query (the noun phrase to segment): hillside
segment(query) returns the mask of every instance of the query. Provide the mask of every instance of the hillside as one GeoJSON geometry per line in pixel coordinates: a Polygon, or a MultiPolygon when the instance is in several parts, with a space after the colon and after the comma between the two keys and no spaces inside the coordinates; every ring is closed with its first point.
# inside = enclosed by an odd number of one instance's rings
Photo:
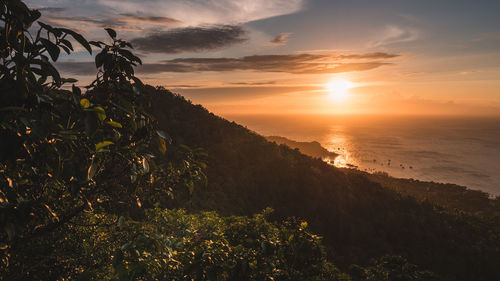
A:
{"type": "MultiPolygon", "coordinates": [[[[391,177],[386,173],[382,172],[370,173],[354,169],[349,169],[345,168],[344,172],[368,177],[371,180],[380,184],[384,187],[392,189],[403,195],[411,196],[420,201],[427,201],[451,211],[462,211],[477,215],[495,217],[500,216],[500,196],[494,199],[490,199],[488,194],[479,190],[472,190],[465,187],[454,184],[421,181],[413,179],[407,179],[391,177]]],[[[293,149],[299,149],[300,152],[315,158],[330,159],[334,159],[337,155],[321,146],[317,141],[307,142],[300,142],[277,136],[265,137],[269,141],[279,144],[284,144],[293,149]]]]}
{"type": "Polygon", "coordinates": [[[306,142],[300,142],[288,139],[284,137],[278,136],[266,136],[266,139],[271,142],[274,142],[278,144],[284,144],[288,146],[293,149],[298,149],[302,153],[310,156],[316,158],[326,159],[333,160],[339,155],[329,151],[323,147],[322,147],[320,143],[316,141],[306,142]]]}
{"type": "Polygon", "coordinates": [[[313,230],[322,235],[330,258],[334,263],[345,269],[351,264],[366,264],[372,259],[388,254],[397,254],[407,257],[409,261],[440,274],[447,280],[500,280],[500,274],[496,267],[500,263],[498,218],[485,219],[465,213],[454,214],[408,196],[403,196],[391,189],[385,188],[365,175],[347,172],[331,166],[318,159],[314,159],[284,145],[277,145],[233,122],[229,122],[210,113],[201,106],[196,106],[166,90],[149,88],[152,95],[152,111],[158,120],[160,127],[171,135],[177,144],[204,148],[208,154],[207,186],[198,186],[192,196],[179,196],[173,206],[182,206],[192,211],[205,210],[215,210],[224,215],[249,215],[260,211],[268,206],[276,209],[275,218],[298,217],[308,220],[313,230]]]}

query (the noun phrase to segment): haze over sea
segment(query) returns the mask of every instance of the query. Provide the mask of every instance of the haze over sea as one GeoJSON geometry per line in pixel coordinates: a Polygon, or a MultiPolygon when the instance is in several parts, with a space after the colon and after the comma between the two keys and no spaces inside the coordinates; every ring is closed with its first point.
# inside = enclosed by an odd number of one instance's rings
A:
{"type": "Polygon", "coordinates": [[[452,117],[435,116],[431,117],[413,116],[344,116],[239,115],[226,115],[225,118],[239,123],[265,136],[276,135],[299,141],[318,141],[327,149],[341,155],[334,162],[336,166],[347,167],[353,165],[364,171],[373,172],[377,171],[386,172],[393,177],[409,178],[462,185],[472,189],[478,189],[494,195],[500,195],[500,117],[452,117]]]}

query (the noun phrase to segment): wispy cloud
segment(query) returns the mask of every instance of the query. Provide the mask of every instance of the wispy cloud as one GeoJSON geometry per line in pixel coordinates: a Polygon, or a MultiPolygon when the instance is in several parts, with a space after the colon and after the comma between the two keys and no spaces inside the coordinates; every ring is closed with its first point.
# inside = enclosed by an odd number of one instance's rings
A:
{"type": "Polygon", "coordinates": [[[409,42],[414,41],[418,39],[420,35],[420,33],[417,29],[408,27],[404,27],[393,25],[389,25],[384,28],[379,36],[380,38],[369,43],[370,47],[376,47],[389,45],[393,44],[409,42]]]}
{"type": "Polygon", "coordinates": [[[144,30],[145,25],[175,26],[181,24],[181,21],[168,17],[148,16],[140,14],[122,14],[105,17],[99,16],[67,16],[63,13],[68,9],[64,8],[48,7],[40,9],[44,16],[43,21],[58,26],[65,26],[80,29],[82,28],[99,29],[107,27],[113,28],[119,30],[144,30]]]}
{"type": "Polygon", "coordinates": [[[225,25],[223,26],[200,27],[178,28],[162,32],[155,33],[145,37],[133,39],[131,42],[137,49],[148,52],[163,53],[169,54],[185,52],[196,52],[216,49],[229,46],[234,44],[241,43],[247,40],[244,36],[246,33],[242,27],[236,26],[225,25]]]}
{"type": "Polygon", "coordinates": [[[247,86],[259,86],[268,85],[272,85],[276,84],[276,81],[261,81],[257,82],[237,82],[227,83],[230,85],[247,86]]]}
{"type": "Polygon", "coordinates": [[[283,32],[285,33],[281,33],[276,36],[271,40],[269,41],[267,45],[275,46],[279,46],[284,45],[287,43],[289,36],[293,33],[287,32],[283,32]]]}
{"type": "MultiPolygon", "coordinates": [[[[215,72],[238,71],[277,72],[299,74],[323,74],[371,70],[379,67],[394,64],[390,62],[382,61],[380,59],[394,58],[398,55],[383,53],[370,53],[372,54],[344,55],[332,54],[328,55],[322,54],[299,54],[277,55],[259,55],[247,56],[239,58],[181,58],[155,63],[145,64],[138,68],[138,72],[146,74],[168,72],[177,72],[181,73],[210,71],[215,72]]],[[[64,70],[74,74],[79,74],[92,73],[84,63],[76,63],[68,62],[59,64],[64,70]]]]}
{"type": "Polygon", "coordinates": [[[250,1],[246,0],[171,0],[167,1],[161,0],[144,0],[140,1],[132,0],[98,0],[99,5],[107,6],[121,13],[135,13],[139,12],[152,15],[172,17],[180,20],[190,26],[194,26],[202,24],[236,24],[268,18],[297,12],[303,8],[305,0],[254,0],[250,1]]]}

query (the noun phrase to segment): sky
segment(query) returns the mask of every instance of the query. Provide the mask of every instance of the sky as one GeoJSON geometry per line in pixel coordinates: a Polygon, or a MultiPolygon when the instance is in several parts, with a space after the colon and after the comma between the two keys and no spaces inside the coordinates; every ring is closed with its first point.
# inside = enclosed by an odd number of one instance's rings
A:
{"type": "MultiPolygon", "coordinates": [[[[115,29],[120,37],[131,42],[144,63],[137,71],[137,76],[149,84],[161,85],[220,115],[238,114],[421,114],[500,115],[500,1],[485,0],[278,0],[58,0],[28,0],[28,6],[42,10],[42,21],[52,25],[68,27],[80,31],[88,40],[107,40],[104,28],[109,27],[115,29]]],[[[78,78],[82,84],[90,82],[95,73],[91,57],[80,48],[75,55],[63,57],[58,66],[66,76],[78,78]]]]}

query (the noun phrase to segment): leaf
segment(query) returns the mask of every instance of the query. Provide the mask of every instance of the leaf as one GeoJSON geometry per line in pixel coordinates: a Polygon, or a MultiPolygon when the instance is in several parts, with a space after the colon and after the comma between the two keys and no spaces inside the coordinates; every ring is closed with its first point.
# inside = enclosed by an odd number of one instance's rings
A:
{"type": "Polygon", "coordinates": [[[99,48],[101,48],[103,47],[101,46],[106,44],[100,41],[89,41],[89,45],[90,44],[99,48]]]}
{"type": "Polygon", "coordinates": [[[104,142],[100,142],[97,144],[95,146],[96,151],[98,152],[103,150],[103,148],[108,146],[114,144],[113,142],[109,141],[102,141],[104,142]]]}
{"type": "Polygon", "coordinates": [[[93,108],[96,110],[97,114],[98,117],[100,121],[104,121],[106,119],[106,115],[105,111],[102,107],[98,106],[93,108]]]}
{"type": "Polygon", "coordinates": [[[82,108],[86,109],[90,107],[90,101],[87,99],[84,98],[80,100],[80,104],[82,108]]]}
{"type": "Polygon", "coordinates": [[[169,145],[172,141],[171,137],[165,132],[161,130],[158,130],[156,131],[158,135],[159,136],[169,143],[169,145]]]}
{"type": "Polygon", "coordinates": [[[74,83],[78,82],[78,80],[74,78],[62,78],[62,82],[65,83],[74,83]]]}
{"type": "Polygon", "coordinates": [[[163,154],[165,154],[167,148],[166,147],[166,141],[162,138],[158,136],[155,137],[157,138],[155,138],[158,151],[163,154]]]}
{"type": "Polygon", "coordinates": [[[118,128],[122,128],[122,125],[120,123],[113,121],[107,121],[107,125],[108,124],[114,127],[118,128]]]}
{"type": "Polygon", "coordinates": [[[87,180],[89,180],[90,181],[94,176],[97,170],[97,165],[95,161],[93,160],[91,163],[91,164],[88,169],[87,180]]]}
{"type": "Polygon", "coordinates": [[[148,173],[150,170],[150,168],[148,160],[144,157],[143,158],[143,162],[142,160],[143,167],[143,171],[144,173],[148,173]]]}
{"type": "Polygon", "coordinates": [[[142,62],[140,58],[134,55],[129,51],[127,50],[121,49],[117,51],[123,56],[133,62],[139,62],[137,63],[142,64],[142,62]]]}
{"type": "Polygon", "coordinates": [[[53,61],[57,61],[58,57],[59,57],[60,51],[59,47],[50,41],[44,38],[40,38],[41,43],[42,43],[49,53],[49,54],[53,61]]]}
{"type": "Polygon", "coordinates": [[[42,22],[38,21],[38,24],[43,28],[51,32],[55,29],[51,26],[42,22]]]}
{"type": "Polygon", "coordinates": [[[96,68],[98,68],[102,66],[104,62],[105,51],[103,49],[103,51],[97,54],[95,58],[95,62],[96,68]]]}
{"type": "Polygon", "coordinates": [[[78,42],[91,54],[92,54],[92,50],[90,45],[86,39],[81,35],[77,33],[72,30],[64,28],[59,28],[59,30],[60,30],[68,34],[69,34],[78,42]]]}
{"type": "Polygon", "coordinates": [[[117,34],[115,33],[117,32],[110,28],[105,28],[105,29],[109,35],[109,36],[113,38],[113,39],[116,38],[117,34]]]}
{"type": "Polygon", "coordinates": [[[61,43],[65,45],[67,47],[72,51],[73,51],[73,47],[70,41],[69,41],[65,39],[60,39],[61,43]]]}

